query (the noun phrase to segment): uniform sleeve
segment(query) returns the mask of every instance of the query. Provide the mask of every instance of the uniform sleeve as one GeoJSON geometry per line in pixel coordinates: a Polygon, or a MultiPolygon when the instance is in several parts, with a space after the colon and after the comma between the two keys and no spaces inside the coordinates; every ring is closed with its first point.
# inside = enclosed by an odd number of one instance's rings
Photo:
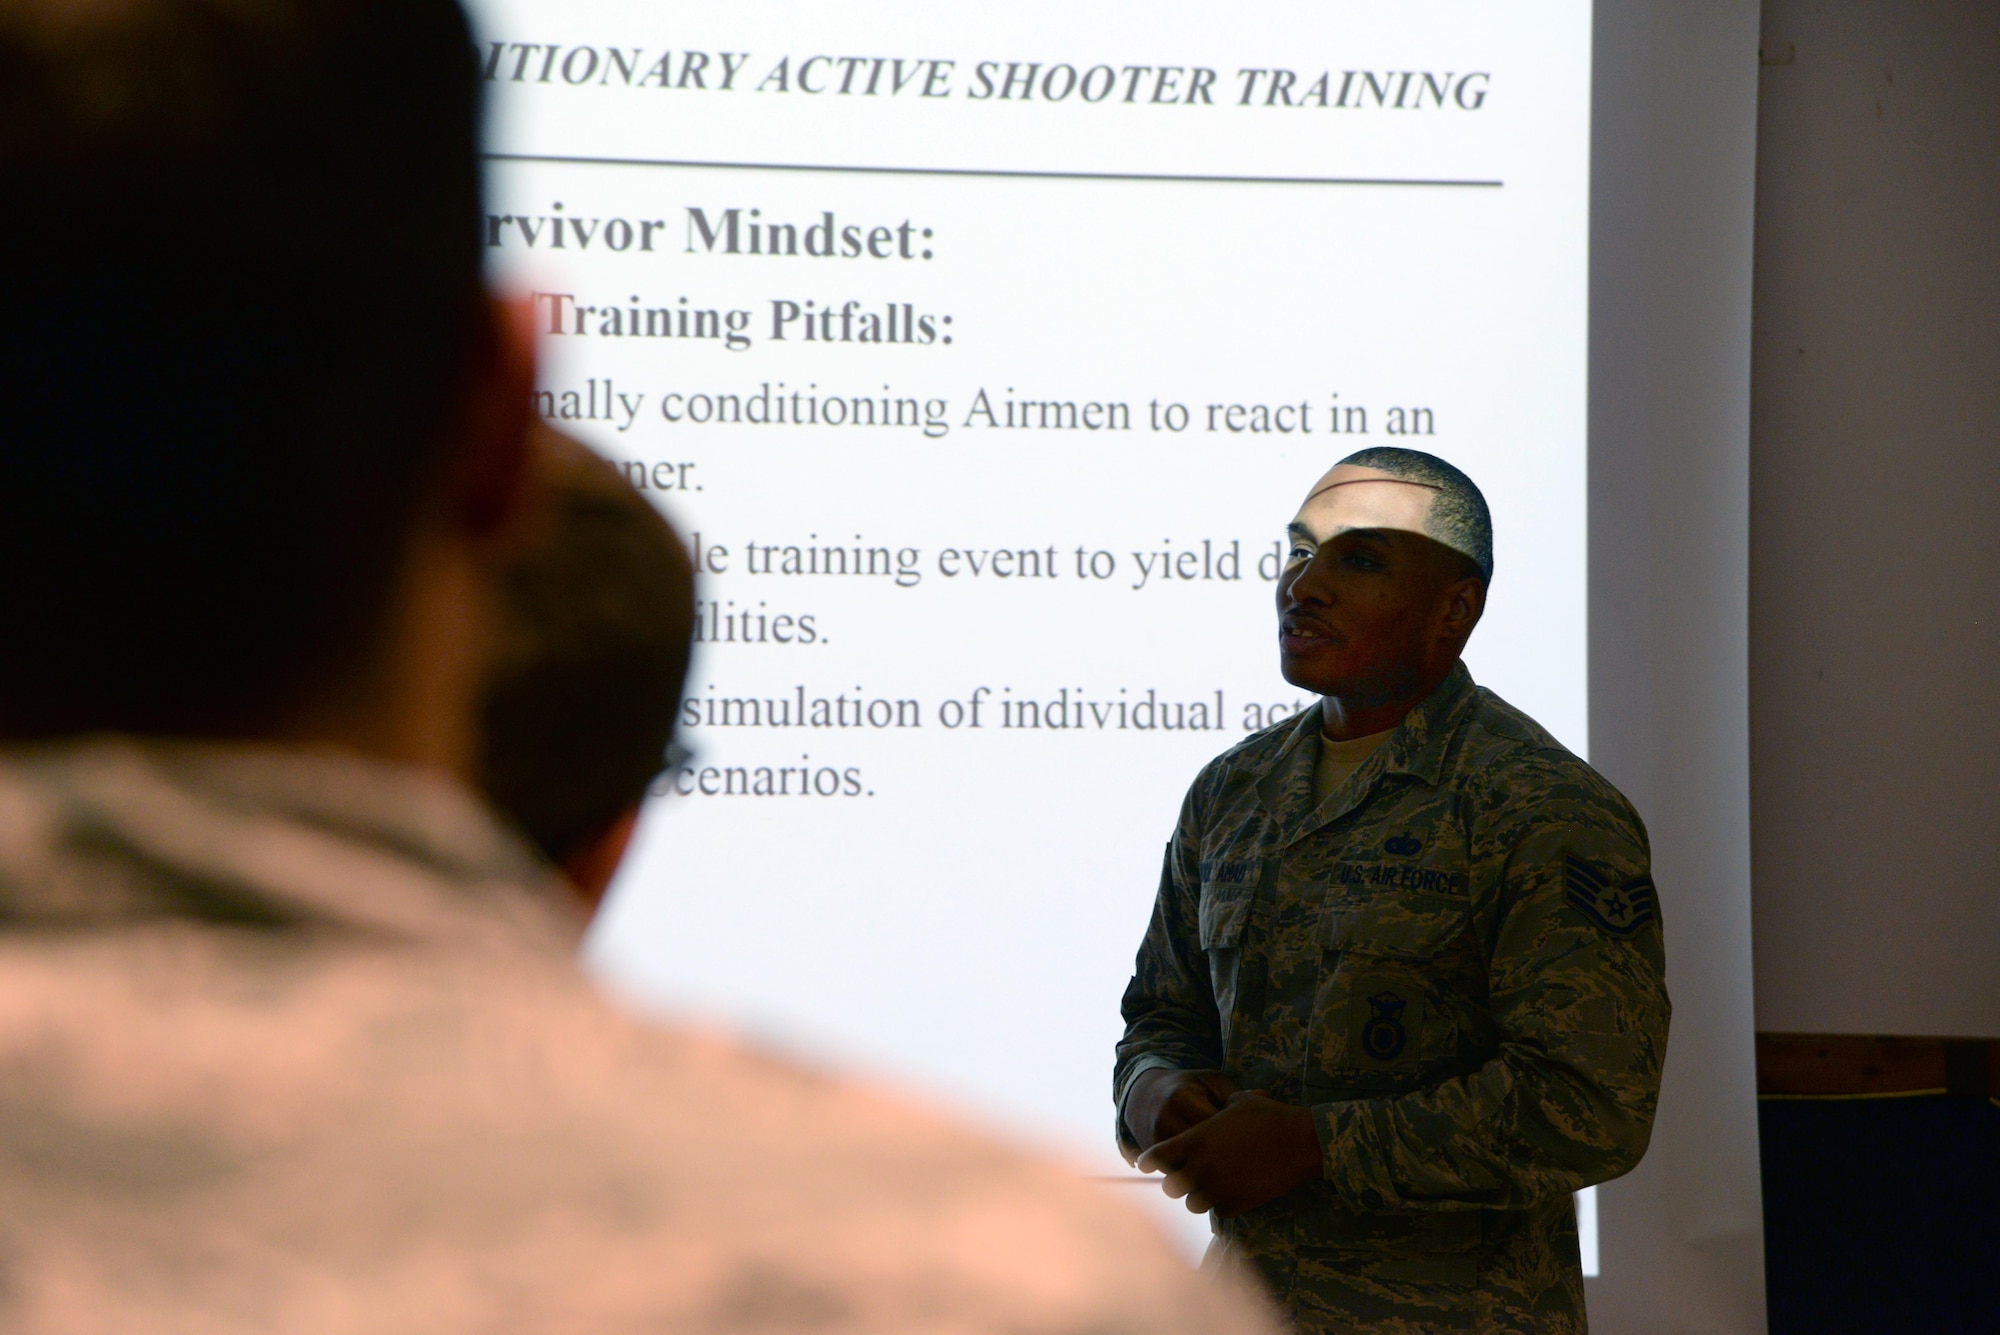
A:
{"type": "Polygon", "coordinates": [[[1137,1154],[1123,1119],[1124,1101],[1137,1077],[1152,1068],[1213,1069],[1222,1066],[1220,1022],[1206,960],[1198,942],[1199,836],[1191,791],[1173,839],[1167,847],[1151,920],[1138,952],[1134,973],[1120,1004],[1126,1031],[1117,1046],[1114,1085],[1117,1141],[1129,1160],[1137,1154]]]}
{"type": "Polygon", "coordinates": [[[1638,1162],[1649,1141],[1668,1029],[1662,930],[1643,827],[1619,798],[1554,782],[1538,788],[1533,801],[1502,812],[1486,845],[1499,874],[1490,884],[1497,899],[1488,976],[1490,1013],[1496,1023],[1498,1053],[1477,1070],[1408,1095],[1322,1104],[1313,1109],[1330,1184],[1355,1209],[1525,1207],[1627,1172],[1638,1162]]]}

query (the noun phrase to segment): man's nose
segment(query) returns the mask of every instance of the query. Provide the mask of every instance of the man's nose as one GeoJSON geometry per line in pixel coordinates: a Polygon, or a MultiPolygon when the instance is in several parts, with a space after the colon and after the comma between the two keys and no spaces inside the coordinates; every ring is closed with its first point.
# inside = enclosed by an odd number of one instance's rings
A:
{"type": "Polygon", "coordinates": [[[1314,554],[1299,570],[1287,591],[1290,601],[1301,604],[1308,603],[1325,604],[1333,601],[1333,583],[1330,577],[1330,556],[1322,550],[1314,554]]]}

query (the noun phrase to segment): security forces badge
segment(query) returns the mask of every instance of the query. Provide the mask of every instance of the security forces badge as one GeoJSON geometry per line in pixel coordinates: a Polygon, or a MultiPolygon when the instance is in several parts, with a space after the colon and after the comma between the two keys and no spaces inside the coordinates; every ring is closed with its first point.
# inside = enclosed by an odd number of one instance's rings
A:
{"type": "Polygon", "coordinates": [[[1568,904],[1587,919],[1616,937],[1629,938],[1657,917],[1656,892],[1650,877],[1641,875],[1618,881],[1574,854],[1564,854],[1564,877],[1566,897],[1568,904]]]}
{"type": "Polygon", "coordinates": [[[1419,1065],[1423,1057],[1423,1031],[1427,1008],[1422,989],[1402,980],[1386,978],[1357,979],[1349,1019],[1347,1052],[1350,1065],[1366,1070],[1401,1070],[1419,1065]]]}
{"type": "Polygon", "coordinates": [[[1401,1055],[1407,1045],[1408,1035],[1401,1016],[1409,1004],[1396,992],[1385,989],[1365,998],[1371,1012],[1359,1028],[1359,1045],[1362,1052],[1375,1061],[1392,1061],[1401,1055]]]}

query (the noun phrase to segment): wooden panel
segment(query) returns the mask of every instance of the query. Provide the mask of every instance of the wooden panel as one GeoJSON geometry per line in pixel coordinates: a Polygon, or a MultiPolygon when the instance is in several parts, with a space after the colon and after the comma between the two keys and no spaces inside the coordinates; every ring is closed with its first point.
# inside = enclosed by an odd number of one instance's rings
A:
{"type": "Polygon", "coordinates": [[[1757,1083],[1759,1096],[1883,1096],[1928,1093],[1988,1098],[2000,1092],[2000,1043],[1986,1040],[1952,1040],[1918,1037],[1758,1033],[1757,1038],[1757,1083]]]}

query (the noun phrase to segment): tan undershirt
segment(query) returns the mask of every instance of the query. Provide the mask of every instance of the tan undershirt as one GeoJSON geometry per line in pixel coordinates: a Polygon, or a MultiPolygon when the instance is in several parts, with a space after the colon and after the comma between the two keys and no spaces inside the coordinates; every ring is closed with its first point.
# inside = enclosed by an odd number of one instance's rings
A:
{"type": "Polygon", "coordinates": [[[1321,733],[1319,753],[1314,766],[1313,787],[1316,804],[1322,802],[1348,779],[1395,732],[1392,728],[1371,735],[1345,740],[1336,740],[1321,733]]]}

